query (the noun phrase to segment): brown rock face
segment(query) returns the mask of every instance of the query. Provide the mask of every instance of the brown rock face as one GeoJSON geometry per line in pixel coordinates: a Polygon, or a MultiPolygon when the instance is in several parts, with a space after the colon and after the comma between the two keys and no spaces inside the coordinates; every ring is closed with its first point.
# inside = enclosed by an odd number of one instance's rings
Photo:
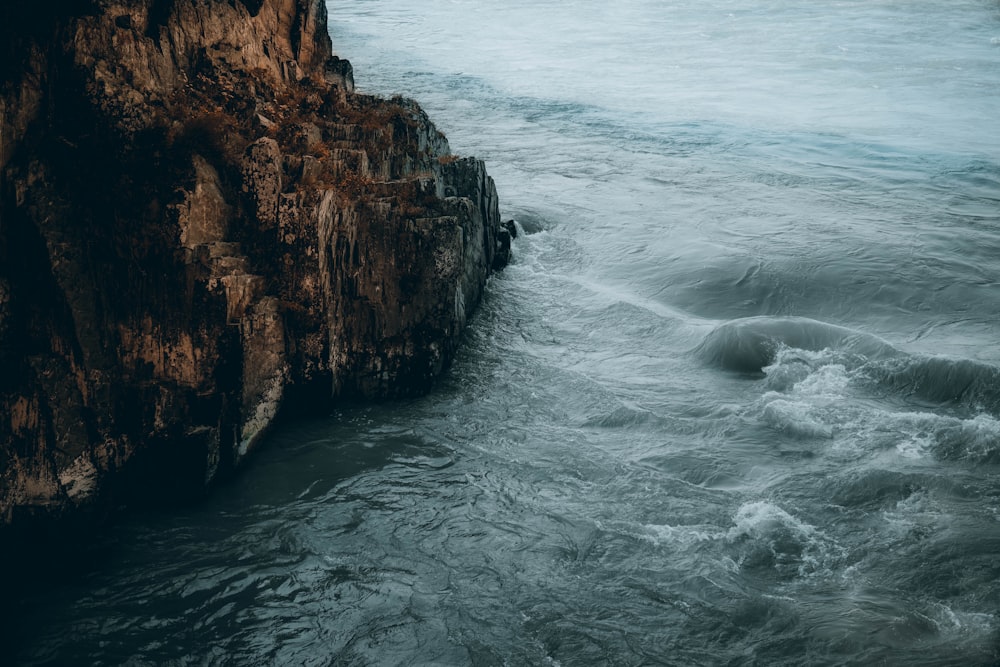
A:
{"type": "Polygon", "coordinates": [[[196,493],[238,463],[257,445],[290,390],[323,401],[346,395],[380,398],[421,392],[447,365],[491,270],[506,258],[495,187],[480,161],[451,157],[447,142],[413,101],[355,95],[350,64],[332,55],[323,0],[63,0],[43,9],[21,6],[0,10],[3,78],[0,101],[0,525],[29,525],[35,519],[76,515],[130,499],[196,493]]]}

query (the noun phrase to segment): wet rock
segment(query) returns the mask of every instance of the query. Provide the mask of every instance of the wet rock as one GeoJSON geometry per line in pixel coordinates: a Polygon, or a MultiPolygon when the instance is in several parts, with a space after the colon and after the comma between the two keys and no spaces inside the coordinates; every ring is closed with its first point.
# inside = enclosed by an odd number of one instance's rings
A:
{"type": "Polygon", "coordinates": [[[518,234],[516,224],[514,220],[510,219],[502,222],[501,225],[502,228],[507,231],[511,239],[516,239],[518,234]]]}

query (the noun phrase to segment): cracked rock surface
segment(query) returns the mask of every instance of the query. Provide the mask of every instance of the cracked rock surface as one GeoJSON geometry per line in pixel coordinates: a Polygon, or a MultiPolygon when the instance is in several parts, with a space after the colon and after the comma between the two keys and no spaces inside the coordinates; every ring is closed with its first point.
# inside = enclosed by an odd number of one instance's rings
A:
{"type": "Polygon", "coordinates": [[[64,0],[43,8],[20,3],[2,10],[3,76],[0,99],[0,527],[100,512],[121,502],[196,494],[251,453],[291,391],[321,402],[343,396],[380,398],[420,393],[446,367],[491,271],[505,263],[510,242],[500,223],[496,190],[481,161],[452,156],[447,141],[413,100],[376,98],[355,93],[350,63],[333,55],[323,0],[64,0]]]}

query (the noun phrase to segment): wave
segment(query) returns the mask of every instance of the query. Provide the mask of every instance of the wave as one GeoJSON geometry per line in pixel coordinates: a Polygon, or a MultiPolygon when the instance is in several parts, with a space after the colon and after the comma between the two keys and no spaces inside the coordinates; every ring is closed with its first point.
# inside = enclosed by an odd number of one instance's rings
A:
{"type": "Polygon", "coordinates": [[[772,364],[782,349],[791,348],[817,352],[826,349],[834,349],[869,360],[896,356],[902,353],[885,341],[873,335],[803,317],[785,317],[779,318],[762,316],[732,320],[713,329],[695,349],[694,353],[707,363],[732,371],[754,373],[762,373],[764,368],[772,364]]]}
{"type": "Polygon", "coordinates": [[[797,518],[778,506],[766,501],[746,502],[739,507],[733,518],[734,525],[726,535],[727,542],[734,547],[733,561],[740,570],[774,571],[785,577],[808,576],[812,574],[829,572],[833,563],[843,556],[843,549],[819,529],[797,518]]]}
{"type": "Polygon", "coordinates": [[[995,414],[1000,412],[1000,368],[972,360],[933,356],[907,356],[868,365],[867,374],[881,386],[889,388],[895,393],[939,404],[957,404],[976,410],[995,414]]]}
{"type": "MultiPolygon", "coordinates": [[[[971,359],[911,354],[901,351],[879,337],[839,326],[805,318],[752,317],[725,322],[708,333],[692,352],[704,362],[726,370],[766,377],[766,404],[762,419],[778,430],[801,436],[830,438],[834,433],[829,420],[837,416],[823,414],[830,397],[843,399],[848,385],[880,397],[903,401],[921,407],[932,405],[958,410],[957,416],[1000,415],[1000,367],[971,359]]],[[[979,448],[989,452],[983,458],[992,460],[999,445],[979,448]]]]}
{"type": "MultiPolygon", "coordinates": [[[[828,363],[831,355],[827,353],[799,353],[789,350],[781,353],[777,362],[765,369],[767,376],[766,385],[772,387],[772,378],[776,377],[779,389],[766,391],[752,409],[759,422],[795,440],[836,440],[842,456],[850,449],[873,451],[894,449],[901,457],[915,460],[930,456],[941,460],[964,461],[979,464],[1000,464],[1000,420],[982,411],[980,403],[970,407],[959,404],[961,417],[951,414],[921,410],[876,409],[866,400],[851,400],[851,389],[870,381],[871,366],[863,366],[851,372],[838,363],[828,363]]],[[[928,360],[912,359],[912,364],[919,366],[928,360]]]]}

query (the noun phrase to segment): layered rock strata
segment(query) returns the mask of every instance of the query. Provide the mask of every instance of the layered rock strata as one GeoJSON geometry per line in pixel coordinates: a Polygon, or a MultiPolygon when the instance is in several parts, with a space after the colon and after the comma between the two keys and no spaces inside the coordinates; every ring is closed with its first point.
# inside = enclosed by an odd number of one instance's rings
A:
{"type": "Polygon", "coordinates": [[[500,224],[496,191],[480,160],[452,157],[447,141],[412,100],[385,100],[355,93],[350,63],[333,56],[323,0],[65,0],[34,9],[26,3],[2,10],[3,71],[0,110],[0,525],[25,525],[39,518],[71,515],[128,499],[194,493],[240,463],[255,448],[290,392],[321,401],[346,396],[383,398],[421,392],[446,367],[491,271],[505,262],[510,238],[500,224]]]}

